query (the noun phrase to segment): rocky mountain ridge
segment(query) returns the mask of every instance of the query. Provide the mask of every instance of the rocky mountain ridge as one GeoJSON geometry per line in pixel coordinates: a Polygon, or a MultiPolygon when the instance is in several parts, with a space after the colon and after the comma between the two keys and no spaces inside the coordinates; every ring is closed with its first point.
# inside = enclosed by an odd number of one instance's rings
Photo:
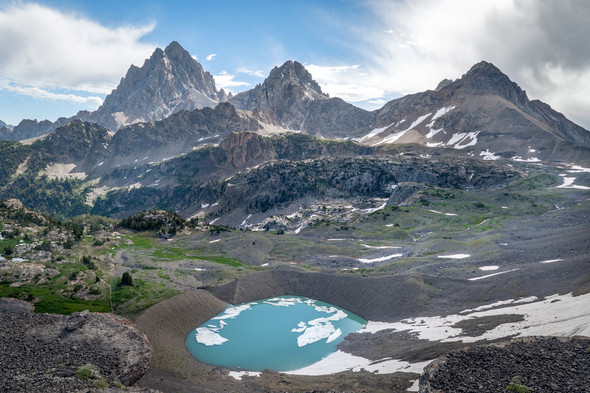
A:
{"type": "MultiPolygon", "coordinates": [[[[487,160],[506,159],[516,161],[535,162],[549,160],[570,162],[588,157],[590,146],[590,132],[572,122],[540,101],[528,99],[526,92],[491,63],[483,61],[475,65],[460,78],[441,82],[436,89],[410,95],[389,102],[380,109],[369,112],[327,95],[302,64],[296,61],[288,61],[272,70],[264,81],[252,89],[230,97],[215,88],[214,78],[175,41],[162,50],[158,48],[142,67],[132,66],[117,88],[105,100],[104,104],[95,112],[79,112],[78,118],[97,123],[114,131],[125,125],[138,124],[133,130],[126,128],[126,132],[147,143],[156,139],[156,145],[165,144],[166,134],[155,136],[150,121],[161,121],[182,110],[192,111],[216,105],[227,100],[240,111],[246,111],[254,119],[248,131],[268,128],[272,132],[290,130],[327,138],[353,139],[363,144],[379,145],[416,143],[432,149],[443,148],[455,150],[458,155],[467,155],[487,160]]],[[[6,128],[4,138],[11,139],[36,136],[66,123],[70,119],[59,119],[56,123],[25,120],[11,131],[6,128]]],[[[227,131],[211,135],[198,131],[209,142],[219,142],[215,135],[223,136],[237,129],[229,127],[227,131]]],[[[196,132],[180,126],[189,141],[196,132]]],[[[222,119],[219,125],[210,124],[209,128],[223,129],[225,125],[222,119]]],[[[173,156],[189,150],[175,149],[173,156]]],[[[139,152],[144,147],[140,142],[134,149],[139,152]]],[[[162,152],[158,159],[170,157],[162,152]]],[[[196,144],[191,139],[186,146],[196,144]]],[[[179,117],[169,120],[175,124],[179,117]]]]}
{"type": "Polygon", "coordinates": [[[228,100],[239,109],[249,110],[261,115],[266,122],[294,131],[300,131],[315,135],[322,135],[329,138],[335,137],[340,138],[354,137],[360,132],[368,130],[374,117],[371,113],[347,103],[338,98],[331,98],[322,92],[321,88],[302,64],[296,61],[287,61],[281,66],[273,69],[263,83],[245,92],[240,93],[228,100]]]}
{"type": "Polygon", "coordinates": [[[533,162],[549,160],[577,159],[587,155],[590,147],[590,132],[568,120],[562,115],[539,101],[530,101],[523,90],[491,63],[481,62],[474,66],[460,79],[440,85],[437,90],[414,94],[387,103],[378,113],[374,129],[358,140],[362,143],[377,145],[396,143],[417,143],[431,148],[446,147],[488,160],[504,159],[533,162]]]}
{"type": "Polygon", "coordinates": [[[213,107],[218,103],[227,100],[227,95],[223,90],[217,91],[213,77],[209,72],[204,71],[202,67],[178,42],[174,41],[164,49],[157,48],[141,67],[131,66],[114,91],[107,96],[103,104],[93,113],[82,112],[78,113],[77,117],[96,123],[115,131],[124,126],[140,122],[145,122],[161,120],[181,110],[191,110],[213,107]]]}

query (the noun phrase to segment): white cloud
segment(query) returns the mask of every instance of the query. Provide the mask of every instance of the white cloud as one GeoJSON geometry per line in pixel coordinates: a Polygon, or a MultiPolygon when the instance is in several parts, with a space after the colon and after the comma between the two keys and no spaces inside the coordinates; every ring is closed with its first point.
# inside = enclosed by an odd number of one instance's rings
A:
{"type": "Polygon", "coordinates": [[[583,0],[560,1],[512,0],[404,0],[400,1],[376,0],[366,3],[376,19],[374,24],[347,24],[332,21],[334,26],[347,26],[350,39],[346,43],[350,51],[358,54],[363,67],[348,66],[340,67],[310,67],[310,71],[323,88],[332,95],[338,95],[350,101],[377,100],[388,96],[434,89],[443,78],[459,78],[481,59],[492,62],[525,90],[531,99],[539,99],[590,129],[590,94],[590,29],[590,2],[583,0]]]}
{"type": "Polygon", "coordinates": [[[240,67],[235,70],[237,71],[235,72],[244,74],[261,78],[264,78],[265,76],[262,70],[252,70],[245,67],[240,67]]]}
{"type": "Polygon", "coordinates": [[[206,55],[206,60],[209,61],[213,60],[217,55],[218,54],[214,54],[215,53],[211,54],[210,53],[207,57],[206,55]]]}
{"type": "Polygon", "coordinates": [[[359,65],[327,66],[323,66],[312,64],[304,65],[312,75],[313,79],[319,83],[323,91],[331,96],[341,98],[347,101],[354,102],[364,101],[373,98],[383,97],[386,92],[380,87],[372,83],[367,83],[369,77],[359,65]]]}
{"type": "Polygon", "coordinates": [[[216,87],[220,89],[222,88],[228,91],[233,93],[232,88],[243,86],[250,86],[250,84],[246,82],[234,80],[235,75],[227,73],[225,70],[222,70],[220,74],[214,76],[216,87]]]}
{"type": "Polygon", "coordinates": [[[83,96],[70,93],[71,94],[56,93],[34,86],[26,86],[5,82],[0,82],[0,89],[23,95],[30,96],[35,98],[55,100],[71,102],[83,104],[97,108],[102,104],[102,98],[95,96],[83,96]]]}
{"type": "Polygon", "coordinates": [[[29,94],[45,98],[75,100],[68,94],[53,94],[47,90],[54,89],[65,89],[83,91],[99,94],[107,94],[113,89],[132,63],[139,65],[152,53],[156,46],[139,42],[142,37],[154,29],[155,23],[137,26],[106,27],[81,15],[63,12],[39,4],[15,2],[0,9],[0,75],[15,82],[20,94],[29,94]]]}

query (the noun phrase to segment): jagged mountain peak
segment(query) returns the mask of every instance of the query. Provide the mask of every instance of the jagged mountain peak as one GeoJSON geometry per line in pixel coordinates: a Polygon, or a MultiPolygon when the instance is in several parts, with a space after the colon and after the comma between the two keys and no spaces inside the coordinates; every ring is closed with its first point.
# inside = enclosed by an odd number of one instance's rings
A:
{"type": "Polygon", "coordinates": [[[218,103],[227,99],[226,92],[216,90],[214,78],[209,72],[205,72],[203,68],[178,42],[174,41],[163,50],[157,47],[150,57],[146,59],[141,67],[131,66],[116,88],[105,100],[102,106],[96,111],[92,113],[79,113],[77,117],[94,122],[113,130],[117,130],[123,126],[140,122],[161,120],[180,110],[193,110],[208,107],[214,107],[218,103]]]}
{"type": "Polygon", "coordinates": [[[300,62],[289,60],[279,67],[274,67],[265,81],[267,83],[278,81],[285,81],[291,84],[299,84],[303,85],[320,95],[328,97],[323,93],[319,85],[313,78],[311,74],[300,62]]]}

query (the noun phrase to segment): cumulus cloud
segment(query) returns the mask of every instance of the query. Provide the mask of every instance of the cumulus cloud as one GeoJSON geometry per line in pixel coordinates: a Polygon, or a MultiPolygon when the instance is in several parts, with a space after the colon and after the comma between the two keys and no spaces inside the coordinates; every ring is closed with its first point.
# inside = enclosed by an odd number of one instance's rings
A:
{"type": "Polygon", "coordinates": [[[227,73],[224,69],[218,75],[214,75],[215,83],[217,88],[221,89],[222,88],[230,92],[235,93],[231,88],[251,86],[248,82],[246,82],[233,80],[235,79],[235,75],[227,73]]]}
{"type": "Polygon", "coordinates": [[[236,72],[260,78],[264,78],[265,76],[262,70],[252,70],[248,68],[244,67],[240,67],[236,69],[236,72]]]}
{"type": "Polygon", "coordinates": [[[377,85],[370,83],[366,83],[367,75],[359,65],[323,66],[312,64],[307,64],[305,66],[322,88],[323,91],[331,96],[339,97],[347,101],[356,102],[367,100],[368,98],[381,97],[385,94],[385,91],[377,85]]]}
{"type": "Polygon", "coordinates": [[[583,0],[560,1],[556,0],[539,1],[533,0],[404,0],[400,1],[377,0],[367,3],[377,21],[372,26],[347,24],[350,36],[349,49],[360,55],[362,67],[345,71],[331,70],[327,76],[319,73],[318,82],[329,92],[338,90],[337,84],[350,85],[352,79],[356,94],[348,99],[378,100],[388,95],[398,95],[432,89],[444,78],[458,78],[476,63],[482,60],[490,61],[526,90],[530,98],[540,99],[590,129],[590,97],[587,93],[590,89],[590,2],[583,0]]]}
{"type": "Polygon", "coordinates": [[[21,85],[4,81],[5,82],[0,82],[0,89],[9,91],[17,94],[29,96],[36,98],[44,99],[57,100],[78,103],[87,105],[91,107],[99,107],[102,103],[102,98],[95,96],[84,96],[73,94],[55,93],[35,86],[27,85],[21,85]]]}
{"type": "Polygon", "coordinates": [[[49,89],[65,89],[83,91],[98,94],[107,94],[113,89],[131,64],[141,65],[154,49],[155,45],[141,43],[140,39],[155,28],[155,22],[140,26],[106,27],[81,15],[64,12],[38,4],[17,2],[0,8],[0,68],[0,74],[16,83],[12,88],[19,90],[19,94],[29,94],[45,98],[73,100],[68,94],[52,94],[49,89]]]}
{"type": "Polygon", "coordinates": [[[210,55],[206,56],[206,60],[209,61],[213,60],[213,59],[218,55],[214,53],[212,54],[208,54],[210,55]]]}

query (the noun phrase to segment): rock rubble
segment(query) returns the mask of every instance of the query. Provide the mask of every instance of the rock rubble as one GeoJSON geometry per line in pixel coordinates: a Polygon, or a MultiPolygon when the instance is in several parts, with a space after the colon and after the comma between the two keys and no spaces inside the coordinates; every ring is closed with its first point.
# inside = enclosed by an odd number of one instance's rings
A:
{"type": "Polygon", "coordinates": [[[511,383],[524,387],[535,393],[564,392],[590,392],[590,338],[586,337],[563,338],[557,337],[536,337],[532,338],[518,339],[508,343],[479,346],[452,352],[436,360],[426,367],[420,382],[419,393],[466,392],[505,392],[511,383]]]}
{"type": "Polygon", "coordinates": [[[66,392],[92,389],[97,379],[82,379],[76,376],[76,371],[82,366],[89,364],[95,365],[100,371],[102,378],[109,386],[117,382],[127,386],[134,384],[148,369],[152,351],[151,347],[145,335],[137,330],[129,320],[110,314],[91,313],[84,311],[67,316],[51,314],[34,314],[32,304],[13,299],[0,299],[0,371],[0,392],[66,392]]]}

